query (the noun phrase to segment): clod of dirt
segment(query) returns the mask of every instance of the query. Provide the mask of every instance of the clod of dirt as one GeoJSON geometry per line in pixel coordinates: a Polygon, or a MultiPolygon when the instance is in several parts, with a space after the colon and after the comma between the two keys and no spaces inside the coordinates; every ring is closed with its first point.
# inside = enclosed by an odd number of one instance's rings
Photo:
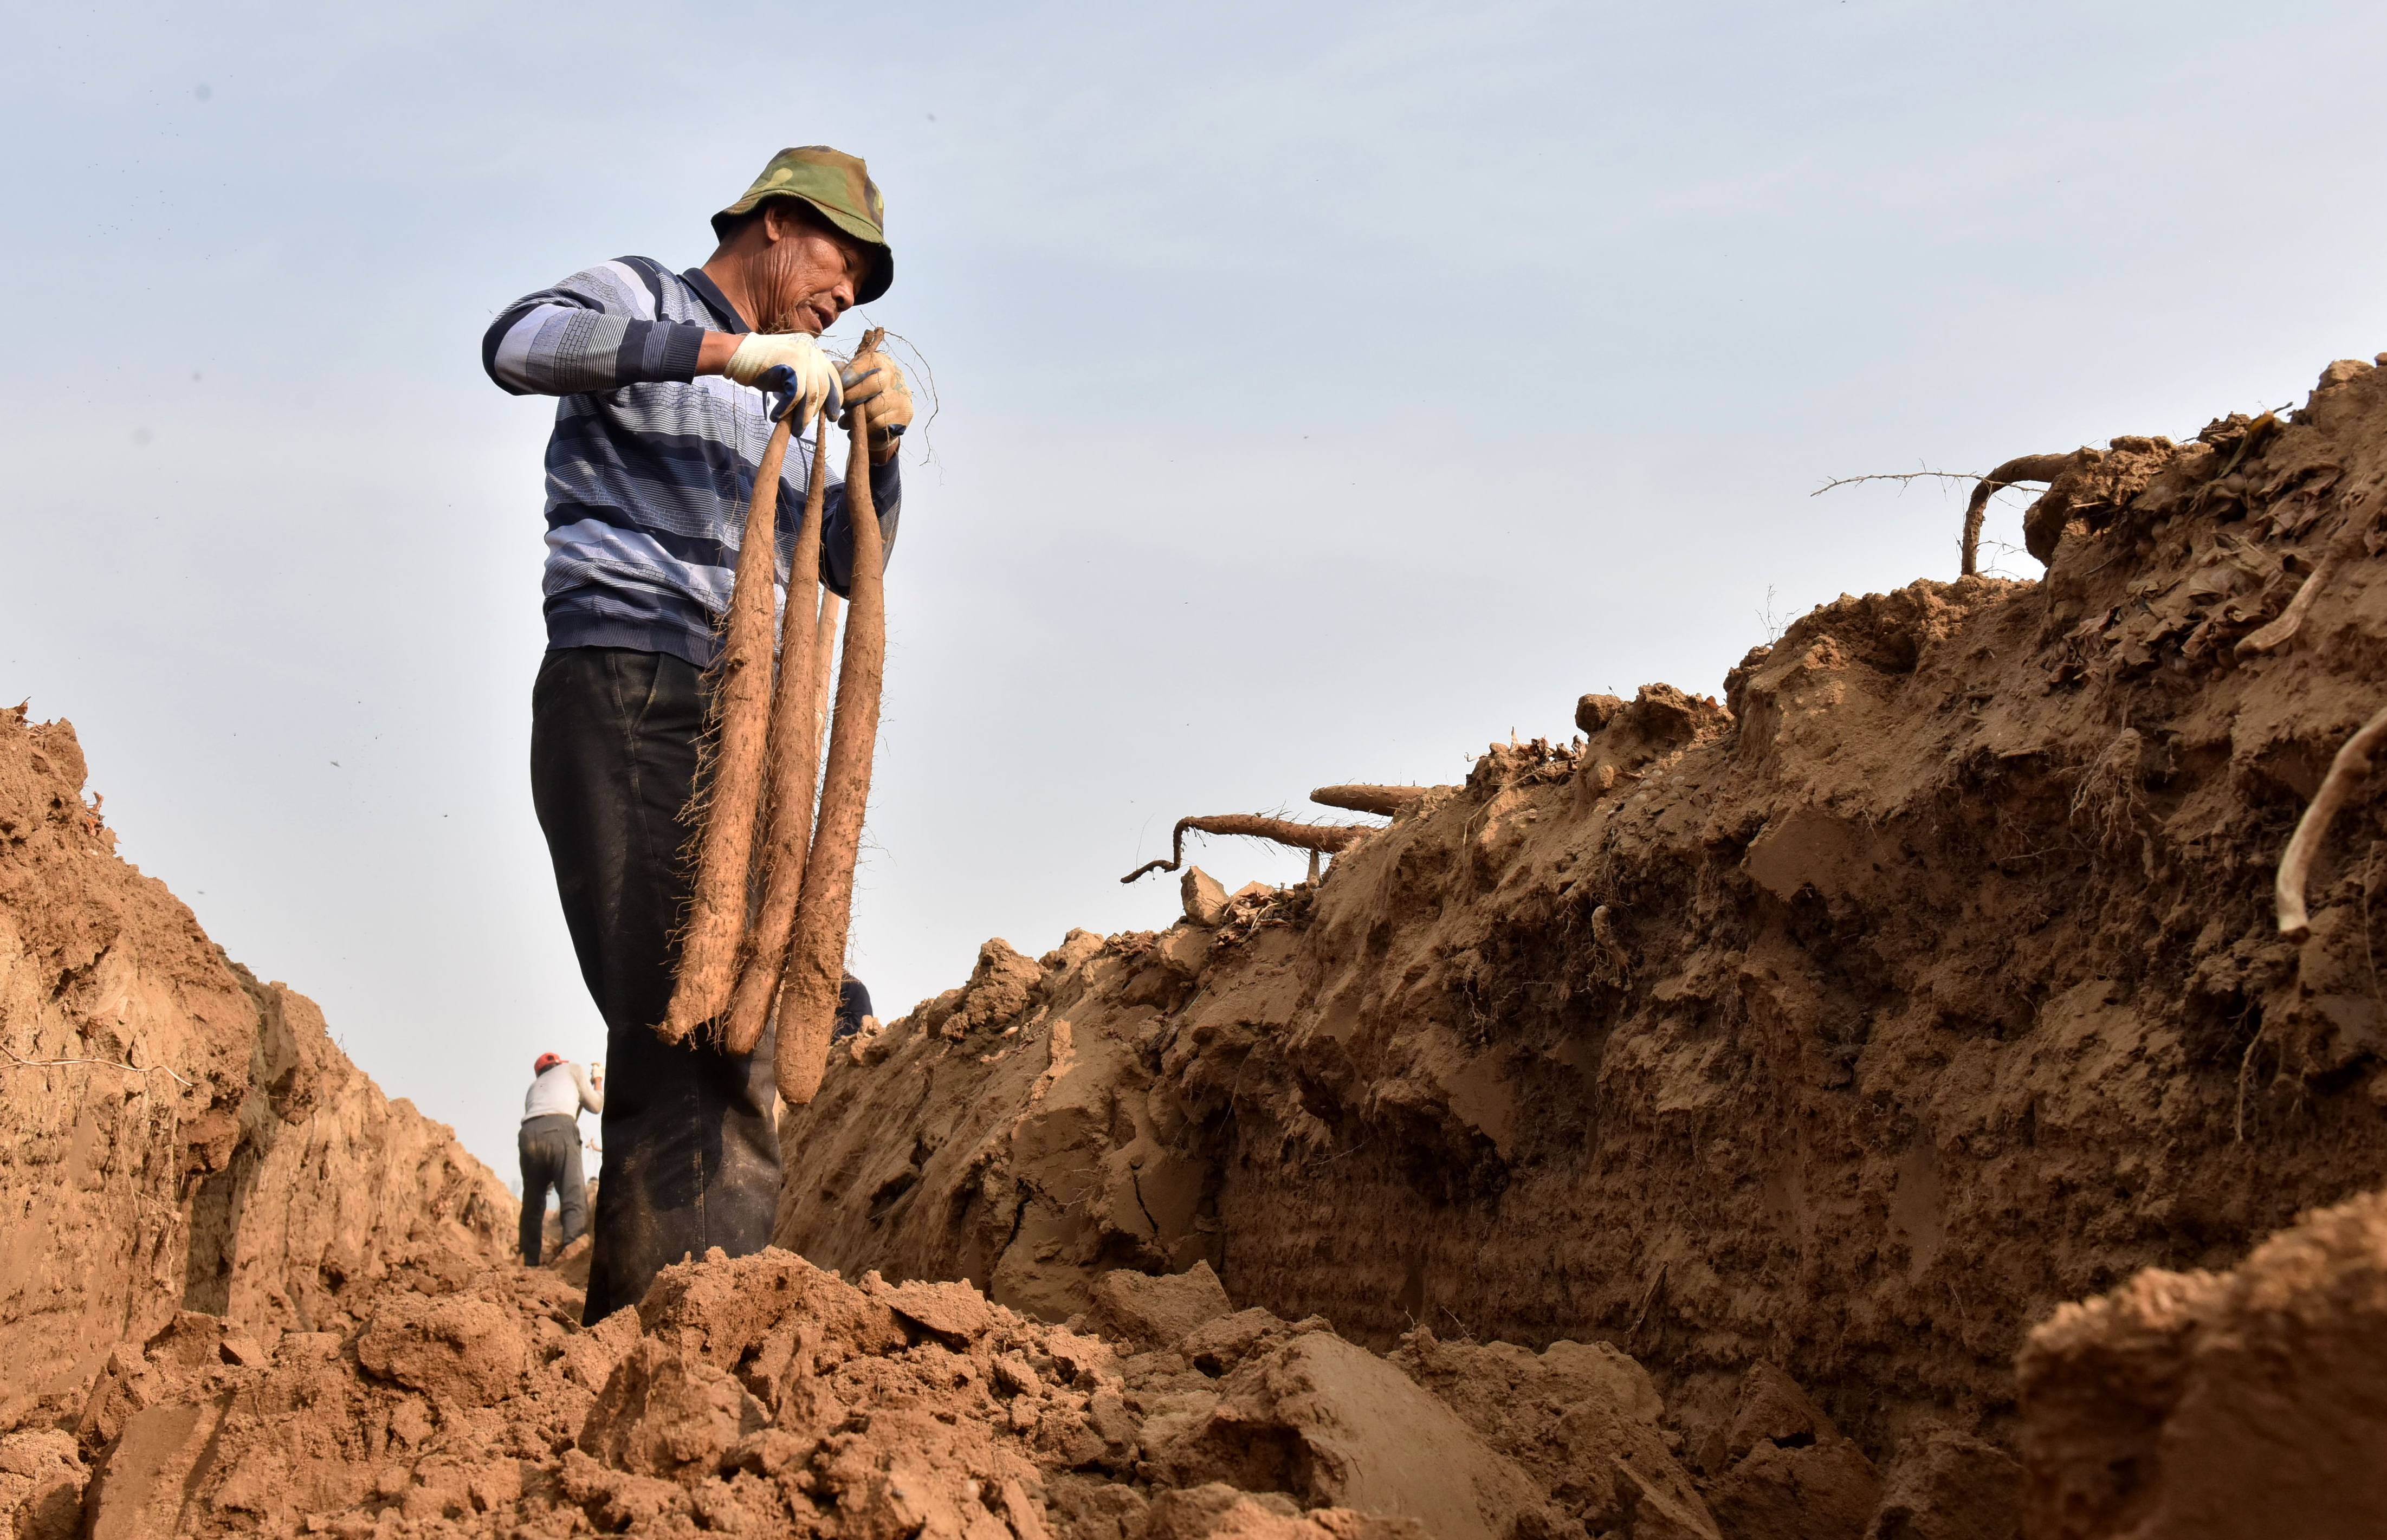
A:
{"type": "Polygon", "coordinates": [[[1118,1269],[1102,1275],[1092,1287],[1093,1319],[1106,1334],[1127,1341],[1163,1345],[1180,1341],[1212,1320],[1231,1314],[1234,1307],[1208,1262],[1200,1261],[1184,1274],[1156,1276],[1118,1269]]]}
{"type": "Polygon", "coordinates": [[[2021,1540],[2023,1469],[2009,1453],[1987,1442],[1945,1427],[1919,1429],[1908,1458],[1894,1471],[1865,1535],[1866,1540],[2021,1540]]]}
{"type": "Polygon", "coordinates": [[[1495,1452],[1447,1407],[1387,1362],[1326,1332],[1310,1332],[1244,1361],[1221,1383],[1212,1410],[1154,1451],[1153,1460],[1181,1485],[1219,1480],[1245,1490],[1286,1492],[1306,1505],[1350,1507],[1415,1517],[1435,1536],[1467,1540],[1565,1533],[1566,1520],[1516,1464],[1495,1452]]]}
{"type": "Polygon", "coordinates": [[[89,1475],[72,1434],[56,1429],[35,1429],[0,1436],[0,1532],[19,1540],[74,1540],[81,1528],[83,1495],[89,1475]]]}
{"type": "Polygon", "coordinates": [[[1861,1540],[1880,1498],[1881,1482],[1872,1463],[1787,1374],[1770,1363],[1759,1362],[1744,1377],[1737,1410],[1724,1435],[1720,1459],[1711,1456],[1709,1464],[1723,1471],[1708,1490],[1719,1524],[1737,1540],[1861,1540]]]}
{"type": "Polygon", "coordinates": [[[710,1474],[745,1436],[760,1432],[768,1419],[763,1406],[729,1372],[650,1338],[639,1343],[613,1370],[577,1439],[577,1447],[606,1464],[633,1473],[668,1478],[710,1474]]]}
{"type": "Polygon", "coordinates": [[[1187,866],[1181,878],[1181,894],[1183,915],[1192,924],[1206,927],[1215,927],[1223,921],[1227,914],[1229,895],[1222,885],[1198,866],[1187,866]]]}
{"type": "Polygon", "coordinates": [[[2146,1271],[2100,1299],[2061,1306],[2031,1334],[2018,1364],[2029,1534],[2052,1540],[2207,1540],[2375,1535],[2387,1510],[2387,1193],[2372,1193],[2307,1216],[2225,1273],[2146,1271]]]}
{"type": "Polygon", "coordinates": [[[1673,1457],[1658,1392],[1642,1366],[1608,1344],[1560,1341],[1537,1355],[1509,1344],[1443,1343],[1422,1326],[1409,1332],[1391,1360],[1420,1384],[1436,1394],[1496,1450],[1513,1460],[1588,1533],[1715,1538],[1718,1528],[1689,1476],[1673,1457]]]}
{"type": "Polygon", "coordinates": [[[487,1300],[454,1296],[434,1300],[409,1294],[392,1301],[374,1315],[355,1345],[359,1363],[371,1373],[427,1394],[434,1401],[469,1407],[490,1405],[509,1395],[518,1384],[525,1366],[527,1344],[512,1314],[487,1300]]]}

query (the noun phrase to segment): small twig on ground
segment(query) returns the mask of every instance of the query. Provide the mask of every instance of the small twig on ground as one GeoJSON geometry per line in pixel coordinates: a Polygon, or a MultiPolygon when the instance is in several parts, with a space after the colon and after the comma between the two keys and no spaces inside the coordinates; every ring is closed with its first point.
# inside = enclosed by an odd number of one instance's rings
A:
{"type": "Polygon", "coordinates": [[[0,1054],[5,1054],[15,1067],[34,1067],[89,1066],[110,1067],[145,1075],[155,1072],[164,1072],[185,1088],[196,1088],[196,1082],[161,1065],[141,1067],[130,1062],[120,1062],[95,1058],[66,1058],[32,1060],[23,1058],[5,1047],[0,1047],[0,1054]]]}
{"type": "Polygon", "coordinates": [[[2370,754],[2387,736],[2387,710],[2381,711],[2347,739],[2338,751],[2321,785],[2298,823],[2282,857],[2274,888],[2279,933],[2290,940],[2300,940],[2310,931],[2305,895],[2309,867],[2338,811],[2351,792],[2355,782],[2368,776],[2371,768],[2370,754]]]}

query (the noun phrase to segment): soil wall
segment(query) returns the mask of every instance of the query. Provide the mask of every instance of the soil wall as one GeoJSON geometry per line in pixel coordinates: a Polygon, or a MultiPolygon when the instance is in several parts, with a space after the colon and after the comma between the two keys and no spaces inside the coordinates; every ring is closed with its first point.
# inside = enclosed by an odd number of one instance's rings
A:
{"type": "Polygon", "coordinates": [[[2387,374],[2341,362],[2292,417],[2219,420],[2189,443],[2128,437],[2078,455],[2028,521],[2052,565],[2043,582],[1936,581],[1822,606],[1731,673],[1722,705],[1664,686],[1579,703],[1577,742],[1493,746],[1464,786],[1434,789],[1307,885],[1242,899],[1157,934],[1072,937],[1040,959],[990,941],[969,982],[838,1054],[818,1100],[787,1112],[780,1241],[827,1266],[977,1281],[1000,1302],[1055,1319],[1083,1307],[1099,1269],[1215,1267],[1232,1298],[1383,1346],[1414,1323],[1479,1340],[1610,1342],[1648,1365],[1698,1443],[1724,1427],[1745,1370],[1765,1359],[1787,1369],[1876,1458],[1918,1459],[1945,1436],[2012,1435],[2014,1356],[2030,1324],[2141,1269],[2227,1267],[2305,1205],[2345,1198],[2387,1172],[2375,882],[2381,814],[2357,798],[2313,874],[2314,931],[2300,947],[2276,935],[2269,890],[2280,848],[2340,742],[2383,702],[2387,620],[2378,517],[2387,479],[2387,374]],[[2296,637],[2273,650],[2248,644],[2335,550],[2296,637]]]}
{"type": "Polygon", "coordinates": [[[373,1279],[396,1248],[423,1240],[493,1260],[505,1253],[518,1206],[497,1178],[408,1102],[388,1100],[331,1041],[317,1006],[280,983],[260,983],[208,940],[184,904],[114,854],[114,839],[83,794],[85,763],[69,723],[31,723],[23,707],[0,713],[0,1210],[6,1238],[0,1263],[0,1431],[79,1415],[117,1344],[146,1340],[185,1309],[223,1317],[255,1333],[343,1329],[350,1290],[373,1279]]]}

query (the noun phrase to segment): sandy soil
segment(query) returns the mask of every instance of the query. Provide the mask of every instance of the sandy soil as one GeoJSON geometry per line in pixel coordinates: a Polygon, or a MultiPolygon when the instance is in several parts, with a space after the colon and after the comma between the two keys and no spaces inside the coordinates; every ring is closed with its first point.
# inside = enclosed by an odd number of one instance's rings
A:
{"type": "Polygon", "coordinates": [[[1229,901],[1189,876],[1186,921],[1160,934],[1072,935],[1041,957],[990,940],[969,979],[837,1061],[815,1104],[788,1115],[780,1243],[844,1269],[975,1281],[1003,1304],[1056,1319],[1082,1308],[1104,1269],[1214,1267],[1237,1303],[1332,1317],[1353,1339],[1384,1349],[1417,1322],[1455,1337],[1606,1341],[1649,1367],[1710,1484],[1744,1376],[1769,1361],[1797,1377],[1890,1485],[2009,1478],[2017,1405],[2012,1364],[2031,1324],[2143,1269],[2226,1268],[2305,1206],[2349,1197],[2387,1173],[2376,881],[2381,809],[2357,797],[2315,870],[2313,935],[2299,947],[2277,937],[2268,890],[2281,846],[2340,742],[2383,703],[2387,599],[2376,557],[2387,463],[2387,375],[2353,361],[2330,366],[2306,407],[2282,420],[2221,419],[2187,444],[2129,436],[2079,457],[2027,521],[2053,561],[2044,582],[1936,581],[1820,607],[1731,673],[1720,703],[1667,686],[1580,701],[1576,742],[1493,746],[1464,785],[1433,789],[1307,885],[1229,901]],[[2287,646],[2240,655],[2334,547],[2345,550],[2287,646]]]}
{"type": "Polygon", "coordinates": [[[2281,940],[2267,891],[2287,833],[2387,674],[2387,376],[2343,362],[2289,419],[2224,419],[2187,444],[2132,437],[2076,456],[2025,522],[2046,580],[1930,582],[1822,606],[1742,662],[1716,701],[1666,685],[1577,702],[1575,742],[1493,745],[1466,781],[1406,802],[1308,885],[1233,894],[1189,871],[1183,921],[1160,933],[1069,936],[1040,957],[989,940],[966,983],[834,1054],[817,1101],[783,1117],[789,1163],[774,1250],[674,1268],[637,1310],[577,1325],[583,1245],[537,1272],[502,1262],[514,1205],[440,1126],[381,1094],[333,1048],[311,1004],[229,964],[171,897],[114,857],[69,727],[0,714],[0,1523],[18,1535],[788,1534],[846,1536],[1601,1536],[1911,1540],[2370,1533],[2387,1447],[2387,1069],[2372,903],[2383,811],[2357,794],[2314,869],[2310,937],[2281,940]],[[2311,581],[2302,630],[2276,648],[2248,643],[2311,581]]]}

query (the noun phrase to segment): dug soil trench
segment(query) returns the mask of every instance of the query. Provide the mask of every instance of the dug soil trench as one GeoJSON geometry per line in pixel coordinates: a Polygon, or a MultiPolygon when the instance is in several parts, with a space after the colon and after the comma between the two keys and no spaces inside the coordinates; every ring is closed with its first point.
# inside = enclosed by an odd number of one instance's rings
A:
{"type": "Polygon", "coordinates": [[[114,854],[114,836],[84,801],[84,757],[68,723],[31,724],[22,707],[0,713],[0,1427],[80,1413],[120,1342],[145,1340],[186,1309],[223,1317],[253,1335],[348,1328],[351,1300],[403,1246],[427,1243],[492,1261],[505,1254],[519,1208],[502,1182],[407,1101],[391,1102],[333,1044],[318,1007],[281,983],[261,983],[208,940],[184,904],[114,854]]]}
{"type": "Polygon", "coordinates": [[[2380,805],[2358,796],[2315,869],[2313,934],[2299,947],[2277,937],[2269,889],[2281,847],[2340,743],[2387,701],[2387,592],[2376,557],[2387,467],[2387,373],[2342,362],[2290,419],[2224,419],[2186,443],[2128,437],[2078,458],[2031,517],[2054,557],[2043,582],[1938,581],[1823,606],[1731,672],[1721,704],[1664,686],[1578,705],[1579,742],[1494,746],[1464,785],[1437,789],[1336,860],[1320,882],[1257,895],[1157,934],[1074,935],[1039,958],[990,940],[969,981],[843,1053],[812,1106],[789,1112],[779,1241],[830,1267],[979,1281],[997,1301],[1055,1319],[1085,1307],[1104,1269],[1212,1266],[1237,1304],[1327,1318],[1353,1339],[1387,1349],[1415,1325],[1455,1338],[1611,1343],[1655,1375],[1703,1481],[1730,1476],[1732,1423],[1753,1365],[1786,1370],[1892,1481],[1949,1463],[1949,1440],[2014,1436],[2014,1357],[2031,1322],[2144,1269],[2226,1267],[2305,1206],[2346,1198],[2387,1171],[2380,980],[2380,805]],[[2240,653],[2335,547],[2342,552],[2289,642],[2240,653]]]}
{"type": "Polygon", "coordinates": [[[2387,373],[2339,363],[2302,411],[2067,456],[2027,527],[2053,562],[2041,583],[1968,577],[1825,605],[1732,672],[1721,703],[1664,686],[1576,703],[1577,742],[1495,745],[1465,783],[1407,799],[1308,884],[1229,895],[1189,870],[1182,922],[1156,934],[1072,935],[1037,958],[990,940],[966,984],[836,1050],[816,1101],[782,1114],[788,1169],[775,1248],[672,1268],[639,1306],[584,1330],[571,1272],[507,1264],[512,1201],[439,1127],[380,1095],[327,1041],[312,1006],[230,966],[170,896],[112,856],[67,727],[0,716],[0,1529],[24,1540],[234,1534],[560,1536],[579,1532],[1158,1540],[1200,1536],[1903,1540],[2372,1533],[2387,1438],[2387,1086],[2372,889],[2387,812],[2358,789],[2313,868],[2309,937],[2280,940],[2269,894],[2280,851],[2342,741],[2387,700],[2387,373]]]}

